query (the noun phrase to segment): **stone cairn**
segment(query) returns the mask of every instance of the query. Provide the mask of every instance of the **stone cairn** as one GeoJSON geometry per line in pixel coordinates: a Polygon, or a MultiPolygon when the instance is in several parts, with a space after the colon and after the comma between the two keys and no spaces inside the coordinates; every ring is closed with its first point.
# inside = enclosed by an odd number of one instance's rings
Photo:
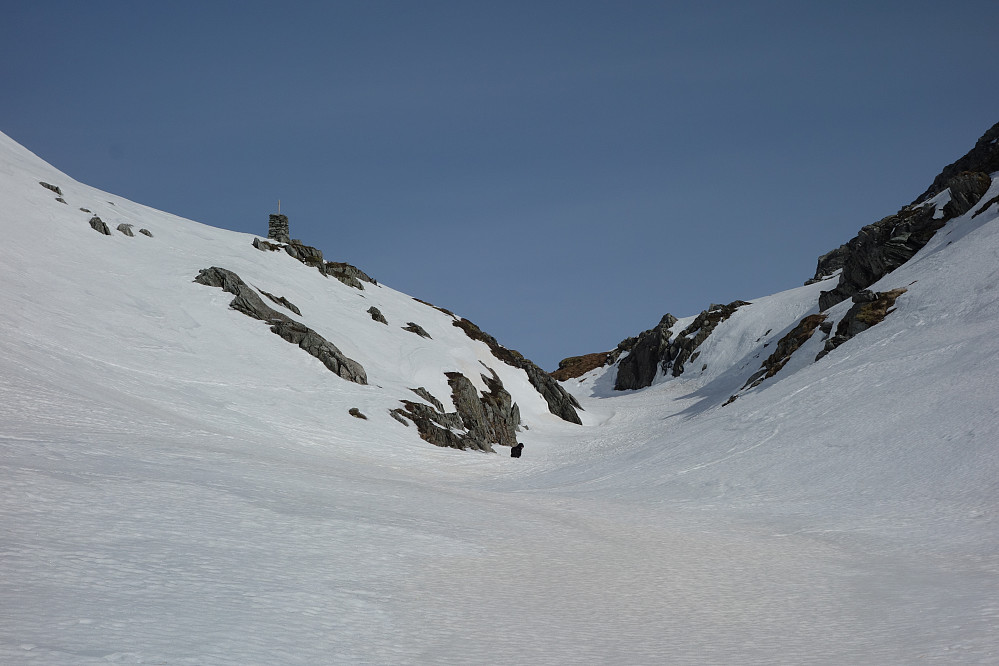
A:
{"type": "Polygon", "coordinates": [[[291,242],[289,233],[289,224],[288,217],[282,214],[269,214],[269,227],[268,238],[278,242],[287,244],[291,242]]]}

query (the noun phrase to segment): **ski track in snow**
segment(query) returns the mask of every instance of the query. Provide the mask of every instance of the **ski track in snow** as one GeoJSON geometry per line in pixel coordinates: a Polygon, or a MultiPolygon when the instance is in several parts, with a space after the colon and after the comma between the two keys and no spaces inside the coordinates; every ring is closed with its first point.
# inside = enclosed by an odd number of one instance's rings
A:
{"type": "MultiPolygon", "coordinates": [[[[787,331],[814,308],[822,283],[752,300],[705,341],[697,367],[641,391],[615,393],[606,370],[565,383],[584,405],[582,428],[553,418],[522,372],[505,365],[451,324],[452,318],[382,285],[353,290],[279,253],[257,252],[249,236],[205,227],[80,185],[0,135],[0,192],[4,201],[0,271],[0,663],[7,664],[840,664],[999,663],[999,393],[996,389],[999,231],[995,213],[952,221],[918,256],[873,288],[909,287],[888,319],[812,364],[823,342],[818,332],[779,374],[723,408],[787,331]],[[524,459],[435,449],[386,414],[422,385],[451,409],[445,370],[460,370],[481,388],[482,362],[497,371],[525,414],[524,459]],[[191,283],[199,268],[227,266],[248,282],[299,305],[303,320],[365,366],[371,386],[345,383],[259,322],[227,308],[231,295],[191,283]],[[113,229],[121,220],[152,229],[154,238],[96,235],[80,206],[100,214],[113,229]],[[62,186],[68,206],[57,202],[38,180],[62,186]],[[400,330],[410,320],[429,330],[431,341],[400,330]],[[390,325],[370,321],[369,306],[381,309],[390,325]],[[365,422],[346,414],[355,405],[370,418],[365,422]]],[[[845,302],[829,310],[835,322],[850,308],[845,302]]]]}

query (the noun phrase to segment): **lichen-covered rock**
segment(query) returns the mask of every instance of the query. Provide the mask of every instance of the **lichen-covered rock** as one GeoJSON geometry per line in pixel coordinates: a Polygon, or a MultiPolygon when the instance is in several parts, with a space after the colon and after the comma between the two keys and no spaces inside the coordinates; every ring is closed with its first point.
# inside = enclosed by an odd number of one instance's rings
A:
{"type": "Polygon", "coordinates": [[[367,384],[365,371],[359,363],[347,357],[334,345],[310,328],[267,306],[256,292],[231,271],[217,267],[201,270],[195,280],[199,284],[221,288],[225,291],[234,295],[234,299],[230,302],[230,307],[251,317],[271,324],[271,331],[287,341],[297,345],[302,349],[319,360],[330,370],[342,378],[360,384],[367,384]]]}
{"type": "Polygon", "coordinates": [[[386,319],[378,308],[372,305],[367,311],[373,320],[387,325],[388,323],[386,319]]]}
{"type": "Polygon", "coordinates": [[[132,224],[122,223],[117,226],[117,230],[123,234],[128,237],[134,237],[134,233],[132,231],[132,224]]]}
{"type": "Polygon", "coordinates": [[[90,219],[89,223],[92,228],[102,234],[110,236],[111,232],[106,223],[102,221],[100,217],[94,216],[90,219]]]}
{"type": "Polygon", "coordinates": [[[570,379],[580,377],[593,370],[607,365],[612,362],[613,352],[601,352],[563,359],[559,364],[559,368],[550,374],[553,378],[559,381],[566,381],[570,379]]]}
{"type": "Polygon", "coordinates": [[[859,333],[876,325],[885,319],[893,310],[894,305],[898,297],[907,291],[904,287],[884,292],[874,292],[870,290],[864,290],[855,294],[852,298],[854,304],[837,324],[835,335],[827,340],[824,349],[816,357],[816,361],[859,333]]]}

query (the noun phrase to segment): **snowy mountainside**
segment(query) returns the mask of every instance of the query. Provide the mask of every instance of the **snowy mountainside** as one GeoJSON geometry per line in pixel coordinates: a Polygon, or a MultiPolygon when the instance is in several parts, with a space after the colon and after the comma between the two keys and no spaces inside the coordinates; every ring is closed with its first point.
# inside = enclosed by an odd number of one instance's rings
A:
{"type": "MultiPolygon", "coordinates": [[[[13,664],[480,663],[990,664],[999,659],[999,388],[999,185],[994,177],[977,205],[947,221],[912,258],[866,287],[876,295],[901,290],[881,322],[854,334],[816,361],[856,304],[849,297],[825,310],[826,319],[759,385],[750,381],[841,275],[672,322],[653,343],[683,353],[683,373],[661,372],[646,389],[615,391],[615,363],[561,382],[582,406],[579,426],[556,416],[525,370],[500,361],[486,342],[470,339],[450,315],[384,285],[347,286],[281,251],[259,251],[250,235],[221,230],[154,210],[81,184],[0,135],[0,485],[0,662],[13,664]],[[422,387],[453,414],[455,390],[444,372],[461,371],[482,397],[491,392],[488,365],[519,407],[525,453],[520,460],[431,446],[389,413],[407,401],[432,405],[410,389],[422,387]],[[228,307],[235,295],[193,280],[212,265],[232,271],[252,290],[284,298],[303,314],[265,298],[266,305],[317,332],[365,369],[366,384],[346,381],[261,321],[228,307]],[[111,236],[89,226],[94,215],[108,225],[111,236]],[[153,235],[118,233],[123,222],[153,235]],[[385,314],[387,325],[371,319],[372,305],[385,314]],[[412,321],[431,338],[403,330],[412,321]]],[[[463,429],[446,415],[436,417],[458,435],[463,429]]],[[[948,196],[925,201],[935,216],[948,196]]],[[[483,399],[483,412],[503,404],[483,399]]]]}
{"type": "MultiPolygon", "coordinates": [[[[328,428],[362,432],[364,427],[346,414],[351,406],[373,419],[386,420],[402,399],[421,401],[411,390],[422,386],[454,413],[445,371],[462,372],[480,392],[487,389],[481,375],[495,371],[515,401],[526,424],[550,418],[549,408],[522,371],[498,360],[484,343],[474,341],[453,324],[456,318],[381,284],[357,290],[327,277],[282,252],[261,251],[251,246],[252,236],[216,229],[141,206],[74,182],[3,137],[5,293],[9,318],[6,336],[31,348],[18,356],[21,364],[36,363],[40,377],[72,358],[87,358],[91,380],[104,388],[93,392],[93,400],[116,402],[125,397],[148,400],[180,414],[189,412],[185,403],[205,400],[223,407],[233,419],[261,420],[311,432],[310,438],[320,442],[328,428]],[[254,290],[283,298],[301,310],[301,316],[271,302],[284,315],[323,334],[348,357],[360,363],[367,375],[367,388],[347,385],[297,348],[271,335],[266,326],[228,308],[232,295],[193,282],[200,272],[215,265],[233,272],[254,290]],[[318,418],[311,403],[294,399],[296,393],[325,396],[329,408],[318,418]],[[111,235],[98,234],[87,222],[96,216],[107,225],[111,235]],[[129,237],[117,230],[121,223],[150,232],[129,237]],[[403,329],[416,322],[430,337],[422,337],[403,329]],[[389,323],[376,322],[367,311],[376,307],[389,323]],[[39,183],[59,188],[57,194],[39,183]]],[[[395,440],[415,438],[417,429],[393,421],[387,430],[395,440]]]]}

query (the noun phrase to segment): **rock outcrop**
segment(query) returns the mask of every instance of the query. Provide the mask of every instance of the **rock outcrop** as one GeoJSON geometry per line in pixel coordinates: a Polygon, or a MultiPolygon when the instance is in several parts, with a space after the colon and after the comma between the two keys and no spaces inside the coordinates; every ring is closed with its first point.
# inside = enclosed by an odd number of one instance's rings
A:
{"type": "Polygon", "coordinates": [[[884,292],[874,292],[870,290],[863,290],[852,296],[853,305],[838,323],[835,334],[827,339],[824,348],[816,357],[817,361],[836,348],[857,334],[874,326],[882,321],[893,311],[894,305],[898,297],[907,291],[904,287],[884,292]]]}
{"type": "Polygon", "coordinates": [[[580,377],[593,370],[604,366],[612,362],[613,352],[601,352],[567,358],[560,361],[558,369],[550,374],[556,381],[566,381],[570,379],[580,377]]]}
{"type": "Polygon", "coordinates": [[[615,390],[633,390],[650,386],[658,375],[670,372],[675,378],[683,374],[687,361],[696,359],[699,353],[697,349],[711,334],[719,324],[729,318],[738,308],[749,304],[744,301],[738,300],[726,305],[714,304],[697,315],[692,323],[671,339],[671,330],[679,320],[667,313],[655,327],[639,335],[628,355],[621,359],[615,381],[615,390]]]}
{"type": "Polygon", "coordinates": [[[272,332],[289,342],[296,345],[322,362],[328,369],[342,378],[358,384],[367,384],[366,373],[360,364],[344,355],[338,348],[315,331],[266,305],[257,293],[233,272],[217,267],[200,270],[195,282],[208,286],[221,288],[236,297],[230,302],[230,308],[269,324],[272,332]]]}
{"type": "Polygon", "coordinates": [[[110,236],[111,232],[106,223],[98,216],[93,216],[89,221],[90,227],[102,234],[110,236]]]}
{"type": "Polygon", "coordinates": [[[406,326],[401,328],[406,331],[413,333],[427,339],[432,339],[430,334],[421,326],[413,322],[407,322],[406,326]]]}
{"type": "Polygon", "coordinates": [[[405,409],[393,409],[393,415],[397,420],[410,419],[416,425],[422,439],[438,446],[452,448],[493,452],[492,444],[513,447],[517,446],[516,436],[521,420],[519,409],[495,372],[489,368],[490,376],[480,375],[488,390],[480,393],[466,376],[458,372],[445,373],[452,391],[452,401],[455,406],[456,412],[445,412],[442,403],[423,387],[411,389],[427,403],[402,400],[405,409]]]}
{"type": "Polygon", "coordinates": [[[386,319],[379,309],[375,306],[371,306],[367,311],[373,320],[387,325],[388,323],[386,319]]]}
{"type": "Polygon", "coordinates": [[[935,177],[929,188],[914,201],[895,214],[862,228],[856,237],[847,243],[845,253],[842,247],[820,258],[815,278],[829,274],[829,268],[834,265],[827,258],[834,253],[844,254],[839,282],[834,289],[821,293],[819,307],[825,310],[863,290],[910,259],[950,220],[967,212],[984,196],[991,184],[990,174],[999,170],[999,122],[978,139],[974,148],[962,157],[946,167],[935,177]],[[951,197],[939,213],[927,202],[948,189],[951,197]]]}
{"type": "Polygon", "coordinates": [[[457,318],[451,323],[464,331],[469,338],[483,342],[488,346],[495,357],[507,364],[525,371],[531,384],[546,401],[550,412],[568,422],[582,424],[576,409],[582,409],[579,404],[553,377],[517,351],[505,348],[492,336],[486,333],[468,319],[457,318]]]}

